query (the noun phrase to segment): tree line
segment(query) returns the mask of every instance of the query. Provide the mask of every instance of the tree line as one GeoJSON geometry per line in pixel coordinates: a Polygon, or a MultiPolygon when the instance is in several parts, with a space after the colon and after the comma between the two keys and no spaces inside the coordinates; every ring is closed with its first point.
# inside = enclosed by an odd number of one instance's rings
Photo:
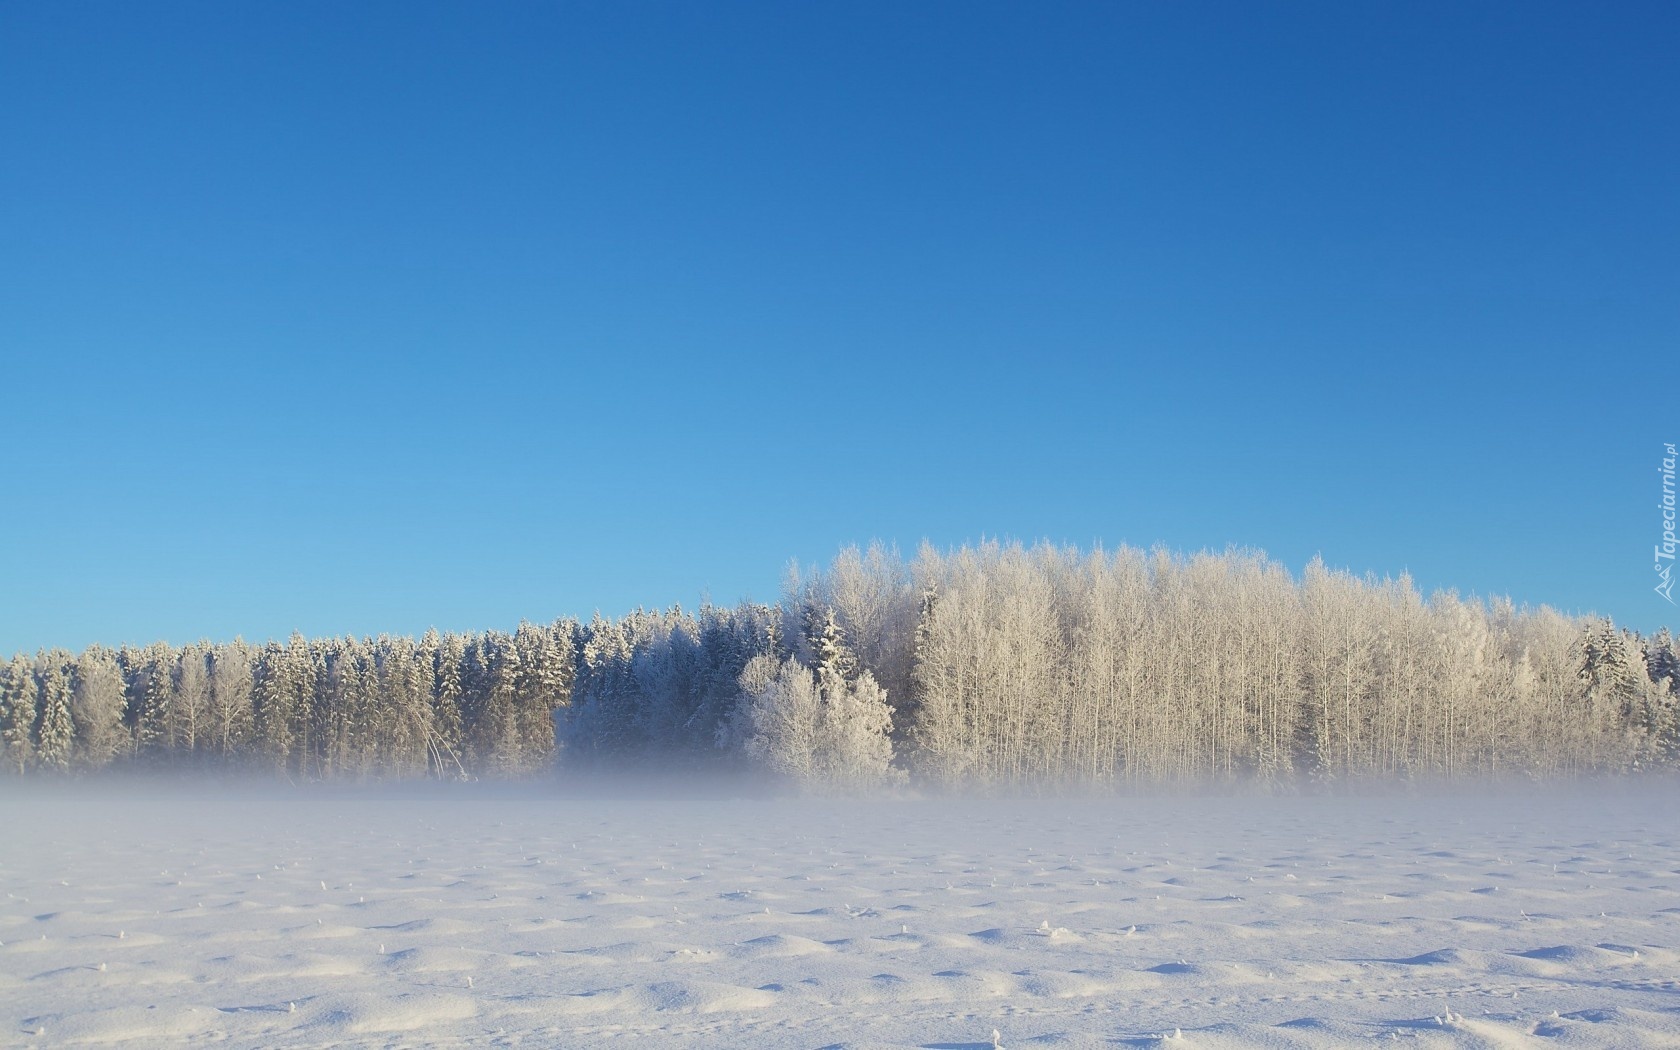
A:
{"type": "Polygon", "coordinates": [[[552,758],[555,748],[553,712],[567,702],[572,674],[569,626],[565,622],[544,628],[523,624],[516,633],[428,634],[422,638],[306,639],[296,634],[286,643],[124,647],[93,646],[76,655],[60,649],[13,657],[0,671],[0,759],[10,771],[73,772],[123,766],[193,765],[208,768],[260,767],[311,780],[345,776],[460,777],[475,773],[518,774],[537,769],[552,758]]]}
{"type": "Polygon", "coordinates": [[[519,776],[550,768],[753,769],[801,783],[849,790],[908,780],[939,786],[1127,785],[1252,780],[1271,782],[1622,773],[1680,765],[1680,662],[1667,629],[1648,639],[1609,622],[1443,592],[1424,597],[1409,580],[1357,576],[1313,562],[1298,577],[1259,552],[1093,551],[995,542],[903,558],[880,547],[845,550],[825,569],[791,574],[779,603],[650,611],[473,634],[189,644],[20,653],[0,668],[0,762],[10,772],[71,773],[115,766],[258,767],[299,778],[519,776]]]}

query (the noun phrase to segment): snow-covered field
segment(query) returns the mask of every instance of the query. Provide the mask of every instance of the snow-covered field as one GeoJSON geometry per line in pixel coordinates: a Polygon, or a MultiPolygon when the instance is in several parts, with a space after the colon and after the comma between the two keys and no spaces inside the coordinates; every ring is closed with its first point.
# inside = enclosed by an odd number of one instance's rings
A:
{"type": "Polygon", "coordinates": [[[49,795],[7,789],[0,803],[0,1045],[266,1046],[992,1047],[1086,1047],[1138,1045],[1329,1047],[1395,1037],[1433,1046],[1680,1046],[1680,827],[1672,786],[1574,796],[1510,793],[1491,797],[819,802],[743,800],[616,801],[488,796],[235,798],[218,789],[201,798],[108,790],[49,795]]]}

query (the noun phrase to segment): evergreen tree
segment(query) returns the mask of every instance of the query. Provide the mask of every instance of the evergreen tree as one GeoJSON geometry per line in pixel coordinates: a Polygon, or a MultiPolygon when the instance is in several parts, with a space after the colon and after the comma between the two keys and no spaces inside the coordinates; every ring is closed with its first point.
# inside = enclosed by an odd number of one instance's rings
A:
{"type": "Polygon", "coordinates": [[[514,723],[513,734],[518,743],[517,762],[529,770],[553,759],[556,743],[555,714],[569,703],[574,663],[570,649],[573,624],[569,621],[560,621],[545,628],[522,622],[514,637],[513,644],[518,656],[515,687],[512,694],[514,723]]]}
{"type": "Polygon", "coordinates": [[[349,773],[364,777],[372,769],[380,715],[373,703],[373,677],[365,647],[354,638],[334,639],[321,648],[321,685],[315,704],[316,771],[318,776],[327,777],[349,773]]]}
{"type": "Polygon", "coordinates": [[[1646,663],[1648,676],[1652,682],[1659,683],[1668,693],[1680,693],[1680,654],[1676,653],[1674,641],[1668,628],[1664,626],[1646,647],[1646,663]]]}
{"type": "Polygon", "coordinates": [[[57,651],[40,655],[36,665],[36,680],[38,696],[38,714],[34,735],[36,761],[41,769],[65,773],[70,768],[73,748],[73,720],[71,712],[71,684],[68,670],[69,654],[57,651]]]}
{"type": "Polygon", "coordinates": [[[892,778],[891,712],[884,693],[866,670],[849,682],[840,669],[846,662],[838,660],[813,672],[792,656],[778,661],[774,656],[762,655],[747,663],[740,677],[741,700],[734,723],[724,737],[735,742],[744,756],[766,771],[805,786],[826,789],[853,790],[872,788],[892,778]]]}
{"type": "Polygon", "coordinates": [[[283,769],[287,763],[292,746],[290,713],[288,709],[289,695],[283,684],[283,649],[278,643],[268,642],[258,653],[253,665],[252,705],[255,736],[260,753],[271,763],[283,769]]]}
{"type": "Polygon", "coordinates": [[[729,749],[739,743],[731,740],[729,724],[740,694],[740,676],[749,662],[760,655],[783,656],[779,638],[779,618],[769,606],[747,603],[733,609],[705,605],[699,616],[698,651],[699,665],[695,685],[698,695],[684,729],[704,761],[716,761],[719,748],[729,749]],[[701,750],[713,743],[710,753],[701,750]]]}
{"type": "Polygon", "coordinates": [[[562,724],[569,761],[581,763],[615,760],[638,754],[645,743],[641,735],[642,689],[633,668],[639,638],[647,635],[647,615],[639,609],[620,621],[610,621],[596,614],[589,623],[580,628],[571,705],[562,724]]]}
{"type": "Polygon", "coordinates": [[[805,606],[803,624],[814,671],[841,679],[850,679],[856,675],[858,667],[848,646],[836,612],[832,606],[810,603],[805,606]]]}
{"type": "Polygon", "coordinates": [[[374,718],[369,743],[368,764],[389,775],[415,776],[424,774],[428,767],[427,741],[431,731],[432,685],[430,674],[422,674],[422,660],[411,641],[381,636],[372,647],[373,703],[374,718]]]}
{"type": "Polygon", "coordinates": [[[868,789],[893,779],[893,748],[891,740],[892,714],[885,691],[880,688],[868,671],[862,671],[850,682],[835,668],[824,668],[815,673],[820,700],[817,739],[819,778],[831,787],[846,790],[868,789]]]}
{"type": "Polygon", "coordinates": [[[1357,578],[1314,562],[1299,581],[1258,553],[1092,552],[989,542],[942,553],[925,546],[908,567],[879,548],[843,551],[830,568],[792,577],[780,604],[652,611],[489,634],[311,641],[298,635],[255,651],[241,642],[43,653],[0,664],[0,766],[9,769],[96,769],[126,752],[160,763],[249,755],[302,777],[517,774],[541,767],[563,741],[567,759],[660,766],[740,760],[814,786],[860,788],[894,778],[894,745],[912,772],[932,780],[1024,785],[1285,777],[1300,769],[1320,778],[1579,774],[1680,764],[1680,659],[1667,629],[1648,640],[1612,624],[1439,592],[1424,599],[1407,579],[1357,578]]]}
{"type": "Polygon", "coordinates": [[[295,633],[285,646],[271,641],[259,653],[253,671],[252,697],[257,745],[263,758],[281,772],[294,771],[304,774],[314,753],[311,732],[317,693],[317,660],[308,643],[295,633]]]}
{"type": "Polygon", "coordinates": [[[431,730],[427,744],[431,767],[436,776],[447,779],[465,779],[468,775],[465,764],[463,728],[463,705],[465,693],[463,670],[466,659],[466,642],[461,636],[452,634],[441,637],[434,631],[430,631],[421,647],[431,653],[433,666],[433,705],[431,730]]]}
{"type": "Polygon", "coordinates": [[[1636,667],[1634,655],[1627,636],[1607,619],[1588,625],[1581,638],[1578,676],[1582,687],[1583,697],[1599,735],[1605,742],[1601,760],[1614,769],[1629,770],[1643,767],[1656,743],[1644,711],[1645,692],[1642,682],[1646,677],[1642,667],[1636,667]]]}
{"type": "Polygon", "coordinates": [[[511,636],[498,632],[489,632],[469,643],[463,667],[463,730],[467,753],[474,768],[498,774],[511,774],[523,771],[521,748],[516,735],[517,723],[514,696],[520,677],[519,657],[511,636]]]}
{"type": "Polygon", "coordinates": [[[1672,637],[1665,626],[1644,647],[1647,680],[1644,707],[1653,760],[1680,758],[1680,655],[1676,654],[1672,637]]]}
{"type": "Polygon", "coordinates": [[[37,692],[33,671],[28,661],[20,654],[16,654],[0,671],[0,760],[7,771],[21,774],[33,766],[35,757],[33,734],[38,717],[37,692]]]}
{"type": "Polygon", "coordinates": [[[178,657],[166,644],[157,643],[138,650],[126,647],[118,652],[126,680],[126,719],[132,735],[132,747],[135,753],[154,761],[166,760],[178,742],[178,712],[174,711],[175,690],[173,679],[178,657]]]}

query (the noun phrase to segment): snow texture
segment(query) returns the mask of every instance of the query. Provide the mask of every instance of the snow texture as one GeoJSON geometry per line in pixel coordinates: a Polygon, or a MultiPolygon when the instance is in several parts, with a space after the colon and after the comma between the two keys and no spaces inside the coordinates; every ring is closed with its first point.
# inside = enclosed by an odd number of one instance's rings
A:
{"type": "Polygon", "coordinates": [[[1666,789],[1572,797],[1143,799],[1002,801],[626,800],[430,797],[199,798],[15,793],[0,801],[0,1046],[371,1046],[899,1047],[1338,1047],[1391,1037],[1434,1046],[1680,1046],[1680,840],[1666,789]]]}

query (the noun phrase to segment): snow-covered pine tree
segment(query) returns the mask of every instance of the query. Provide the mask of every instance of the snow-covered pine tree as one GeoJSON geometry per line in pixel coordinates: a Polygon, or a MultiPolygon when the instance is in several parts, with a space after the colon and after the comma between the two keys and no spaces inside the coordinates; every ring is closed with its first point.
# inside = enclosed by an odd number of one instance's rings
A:
{"type": "Polygon", "coordinates": [[[58,649],[39,655],[36,664],[36,677],[38,693],[38,714],[34,734],[35,751],[38,767],[49,771],[67,772],[71,765],[74,736],[71,708],[70,654],[58,649]]]}
{"type": "Polygon", "coordinates": [[[1648,703],[1652,711],[1657,746],[1661,756],[1670,761],[1680,759],[1680,654],[1676,653],[1674,641],[1668,628],[1664,627],[1646,644],[1646,664],[1648,678],[1650,682],[1648,703]]]}
{"type": "Polygon", "coordinates": [[[652,612],[638,618],[630,662],[636,704],[631,715],[636,744],[620,757],[632,761],[654,760],[664,763],[686,759],[694,753],[697,742],[690,738],[687,727],[700,697],[699,677],[702,671],[698,622],[678,606],[663,612],[652,612]]]}
{"type": "Polygon", "coordinates": [[[293,744],[289,706],[290,694],[284,683],[284,649],[277,643],[271,641],[262,647],[253,663],[253,682],[251,695],[256,743],[261,755],[276,768],[285,769],[293,744]]]}
{"type": "MultiPolygon", "coordinates": [[[[704,749],[714,743],[727,748],[731,719],[740,695],[739,679],[747,664],[760,655],[785,656],[780,639],[780,618],[775,609],[762,604],[744,603],[731,609],[708,606],[702,611],[700,643],[703,665],[699,673],[699,701],[685,729],[697,749],[704,749]]],[[[714,760],[718,757],[714,748],[707,760],[714,760]]]]}
{"type": "Polygon", "coordinates": [[[318,655],[300,634],[294,633],[286,645],[269,642],[259,654],[254,668],[252,697],[258,746],[263,758],[281,771],[308,772],[310,759],[315,754],[312,731],[319,690],[318,655]]]}
{"type": "Polygon", "coordinates": [[[166,760],[173,743],[173,713],[171,709],[174,698],[173,673],[177,657],[167,644],[155,643],[139,649],[124,647],[118,654],[123,667],[127,689],[126,719],[131,733],[133,752],[155,761],[166,760]]]}
{"type": "Polygon", "coordinates": [[[379,764],[378,742],[385,731],[383,723],[390,713],[375,702],[377,680],[369,650],[365,643],[353,637],[329,640],[322,648],[324,673],[320,676],[321,688],[315,699],[315,737],[318,747],[314,758],[317,775],[324,778],[348,773],[364,777],[374,772],[379,764]]]}
{"type": "Polygon", "coordinates": [[[463,672],[463,733],[474,768],[502,774],[522,772],[514,699],[520,676],[520,661],[511,636],[491,630],[469,644],[463,672]]]}
{"type": "Polygon", "coordinates": [[[399,712],[395,706],[382,703],[378,690],[379,680],[373,645],[368,639],[348,638],[346,649],[353,662],[356,673],[350,707],[351,716],[348,752],[352,770],[360,777],[376,776],[384,773],[386,760],[381,745],[391,734],[390,724],[399,712]]]}
{"type": "Polygon", "coordinates": [[[432,723],[428,746],[429,760],[434,774],[445,779],[462,779],[467,777],[464,754],[462,705],[464,694],[462,674],[466,648],[465,638],[456,634],[440,635],[432,629],[422,640],[422,651],[430,653],[433,663],[432,723]]]}
{"type": "Polygon", "coordinates": [[[816,778],[826,785],[843,791],[868,790],[893,779],[892,711],[885,694],[868,671],[860,671],[852,681],[845,678],[836,667],[826,667],[815,672],[819,699],[815,748],[817,760],[816,778]]]}
{"type": "Polygon", "coordinates": [[[808,599],[802,612],[802,620],[811,669],[819,674],[827,674],[846,680],[856,676],[858,665],[849,647],[835,610],[831,605],[808,599]]]}
{"type": "Polygon", "coordinates": [[[571,706],[566,710],[561,726],[568,762],[610,762],[638,752],[643,742],[639,735],[640,686],[633,672],[633,662],[641,641],[648,633],[643,625],[648,615],[639,609],[619,621],[607,620],[597,612],[588,624],[580,626],[575,647],[576,659],[571,706]]]}
{"type": "Polygon", "coordinates": [[[546,627],[521,623],[513,639],[519,656],[518,670],[519,678],[514,697],[515,730],[520,748],[519,762],[525,768],[535,768],[552,760],[556,745],[555,713],[569,704],[574,663],[571,652],[573,621],[562,620],[546,627]]]}
{"type": "Polygon", "coordinates": [[[1668,627],[1664,627],[1646,644],[1646,663],[1648,676],[1653,682],[1662,683],[1669,692],[1680,692],[1680,654],[1676,653],[1674,640],[1668,627]]]}
{"type": "Polygon", "coordinates": [[[1624,771],[1644,768],[1656,744],[1644,710],[1646,672],[1641,661],[1637,662],[1628,636],[1606,618],[1588,625],[1581,638],[1578,675],[1583,695],[1602,743],[1595,766],[1624,771]]]}
{"type": "Polygon", "coordinates": [[[347,768],[351,716],[350,709],[356,689],[354,679],[357,674],[353,659],[345,653],[343,640],[329,637],[315,646],[321,661],[321,672],[307,708],[308,739],[311,743],[303,758],[305,774],[313,778],[326,779],[347,768]]]}
{"type": "Polygon", "coordinates": [[[373,674],[373,705],[379,713],[372,726],[374,752],[380,772],[384,775],[406,777],[423,775],[429,766],[426,744],[431,722],[431,686],[428,661],[423,662],[412,640],[381,635],[371,647],[373,674]]]}
{"type": "Polygon", "coordinates": [[[0,761],[6,771],[21,774],[34,764],[33,730],[38,716],[36,684],[30,662],[21,654],[16,654],[0,670],[0,761]]]}

